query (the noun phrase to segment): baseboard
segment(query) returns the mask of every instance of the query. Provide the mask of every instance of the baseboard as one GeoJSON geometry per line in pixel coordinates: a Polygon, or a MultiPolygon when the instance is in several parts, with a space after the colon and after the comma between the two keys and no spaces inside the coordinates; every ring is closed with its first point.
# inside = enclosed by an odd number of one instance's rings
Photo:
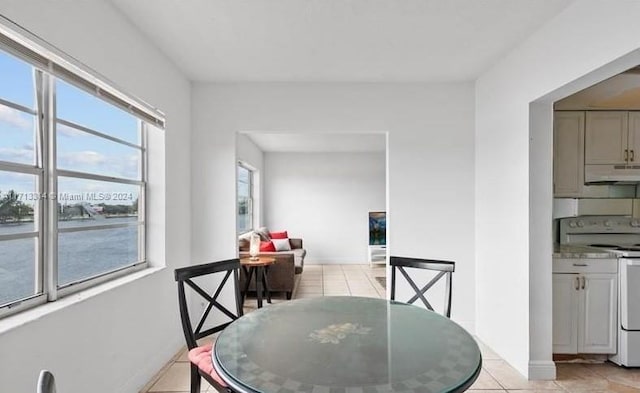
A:
{"type": "Polygon", "coordinates": [[[184,347],[184,341],[180,336],[173,340],[169,340],[163,345],[158,345],[157,350],[152,357],[155,360],[140,365],[134,374],[123,383],[119,392],[141,392],[142,387],[148,388],[157,381],[151,379],[158,378],[160,370],[164,369],[174,358],[179,352],[180,348],[184,347]]]}
{"type": "Polygon", "coordinates": [[[474,321],[466,320],[456,320],[454,315],[452,319],[455,322],[466,330],[469,334],[474,335],[475,333],[475,323],[474,321]]]}
{"type": "Polygon", "coordinates": [[[552,361],[529,361],[528,374],[529,380],[556,380],[556,364],[552,361]]]}

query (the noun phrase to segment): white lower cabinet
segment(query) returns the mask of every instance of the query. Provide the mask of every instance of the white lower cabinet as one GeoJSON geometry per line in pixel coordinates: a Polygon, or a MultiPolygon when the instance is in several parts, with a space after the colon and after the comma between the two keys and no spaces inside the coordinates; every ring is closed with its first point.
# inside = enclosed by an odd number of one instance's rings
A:
{"type": "Polygon", "coordinates": [[[553,273],[553,352],[559,354],[591,353],[596,354],[614,354],[617,350],[617,273],[582,273],[573,271],[565,273],[553,273]]]}
{"type": "Polygon", "coordinates": [[[611,274],[585,274],[584,279],[584,288],[580,287],[583,294],[581,301],[579,314],[583,317],[578,326],[578,353],[592,353],[613,354],[617,352],[617,331],[616,327],[617,317],[617,275],[611,274]]]}
{"type": "Polygon", "coordinates": [[[579,278],[578,274],[553,274],[553,353],[577,353],[578,343],[578,321],[579,317],[578,313],[579,309],[578,290],[576,290],[576,283],[579,278]]]}

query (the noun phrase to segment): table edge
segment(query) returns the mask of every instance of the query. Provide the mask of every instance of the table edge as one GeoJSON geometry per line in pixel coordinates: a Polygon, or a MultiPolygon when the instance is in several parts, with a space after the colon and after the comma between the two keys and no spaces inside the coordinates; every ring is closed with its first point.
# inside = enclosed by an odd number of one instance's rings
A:
{"type": "MultiPolygon", "coordinates": [[[[227,384],[235,391],[239,393],[256,393],[256,391],[250,387],[242,383],[227,373],[224,368],[218,360],[216,348],[217,339],[212,349],[212,357],[214,369],[227,384]]],[[[476,382],[482,370],[483,362],[482,352],[478,345],[479,360],[477,368],[473,374],[464,382],[451,390],[445,391],[448,393],[458,393],[466,391],[476,382]]],[[[475,340],[471,334],[459,324],[443,315],[436,313],[437,314],[462,328],[475,342],[475,340]]],[[[386,299],[377,299],[389,302],[398,303],[409,306],[418,307],[418,306],[394,300],[386,299]]],[[[354,296],[341,296],[346,297],[353,298],[354,296]]]]}

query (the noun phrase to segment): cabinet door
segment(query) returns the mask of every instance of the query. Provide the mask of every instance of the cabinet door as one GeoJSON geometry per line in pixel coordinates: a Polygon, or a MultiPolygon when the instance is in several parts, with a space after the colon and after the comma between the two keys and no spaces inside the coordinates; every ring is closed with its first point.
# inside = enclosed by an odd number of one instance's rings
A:
{"type": "Polygon", "coordinates": [[[594,111],[586,113],[585,144],[585,164],[626,164],[628,155],[628,113],[619,111],[594,111]]]}
{"type": "Polygon", "coordinates": [[[611,354],[616,353],[617,345],[617,274],[597,274],[581,275],[581,291],[580,309],[581,319],[578,331],[578,352],[583,353],[596,353],[611,354]]]}
{"type": "Polygon", "coordinates": [[[555,112],[554,119],[554,197],[580,197],[584,182],[584,132],[585,116],[584,112],[555,112]]]}
{"type": "Polygon", "coordinates": [[[578,298],[579,290],[578,274],[553,274],[553,353],[564,354],[573,354],[577,353],[578,347],[578,310],[579,300],[578,298]]]}
{"type": "Polygon", "coordinates": [[[629,155],[629,164],[640,165],[640,112],[628,112],[629,120],[628,141],[629,155]]]}

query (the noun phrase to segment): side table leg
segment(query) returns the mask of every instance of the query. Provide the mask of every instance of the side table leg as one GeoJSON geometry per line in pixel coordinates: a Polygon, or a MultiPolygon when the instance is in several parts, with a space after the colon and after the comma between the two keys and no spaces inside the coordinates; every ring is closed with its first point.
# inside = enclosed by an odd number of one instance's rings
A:
{"type": "Polygon", "coordinates": [[[263,285],[266,295],[268,304],[273,302],[271,300],[270,287],[268,283],[268,278],[267,278],[269,266],[265,266],[263,272],[263,285]]]}
{"type": "Polygon", "coordinates": [[[257,269],[257,272],[255,274],[256,292],[257,298],[257,304],[258,308],[261,308],[263,304],[262,293],[263,290],[262,285],[262,278],[264,274],[263,266],[259,266],[253,269],[257,269]]]}
{"type": "Polygon", "coordinates": [[[254,272],[254,268],[250,267],[248,268],[244,266],[242,266],[243,271],[244,269],[246,280],[245,285],[243,290],[241,294],[241,304],[244,304],[244,301],[247,296],[249,286],[250,286],[251,279],[252,275],[254,272]]]}

